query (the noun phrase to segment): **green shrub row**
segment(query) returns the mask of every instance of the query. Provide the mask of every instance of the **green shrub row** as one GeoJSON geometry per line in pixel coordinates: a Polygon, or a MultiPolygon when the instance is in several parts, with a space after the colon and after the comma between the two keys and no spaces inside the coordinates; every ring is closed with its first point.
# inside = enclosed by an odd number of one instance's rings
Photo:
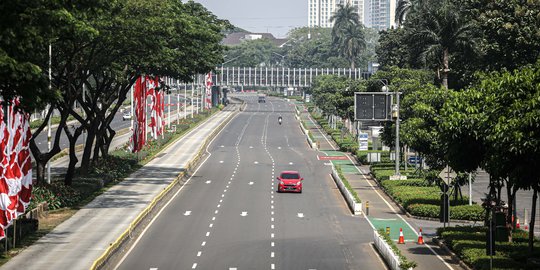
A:
{"type": "MultiPolygon", "coordinates": [[[[486,244],[488,228],[483,226],[458,226],[454,227],[438,228],[437,233],[438,237],[444,240],[445,244],[455,252],[464,262],[478,270],[490,269],[490,262],[491,256],[486,255],[486,244]]],[[[512,234],[513,242],[496,242],[495,249],[496,254],[493,257],[493,269],[538,269],[538,265],[534,265],[527,259],[532,257],[536,258],[540,258],[540,242],[536,241],[534,243],[535,251],[531,253],[528,250],[528,232],[517,229],[512,234]]]]}
{"type": "Polygon", "coordinates": [[[339,165],[335,167],[337,172],[338,172],[338,175],[341,179],[348,191],[352,194],[356,201],[356,202],[361,203],[360,197],[359,197],[357,193],[352,187],[348,181],[344,176],[342,172],[341,165],[340,167],[339,165]]]}

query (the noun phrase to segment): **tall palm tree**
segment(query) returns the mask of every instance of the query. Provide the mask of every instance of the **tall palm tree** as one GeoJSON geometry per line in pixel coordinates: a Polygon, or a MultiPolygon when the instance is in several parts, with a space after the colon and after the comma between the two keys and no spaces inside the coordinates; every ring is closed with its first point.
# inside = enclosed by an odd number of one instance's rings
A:
{"type": "Polygon", "coordinates": [[[405,25],[410,34],[410,40],[414,47],[420,48],[420,60],[426,64],[431,64],[436,66],[440,72],[439,77],[443,86],[448,89],[448,81],[449,65],[451,53],[470,49],[474,50],[476,46],[477,40],[475,33],[476,27],[472,22],[466,21],[462,15],[458,12],[458,8],[452,4],[450,0],[431,0],[429,5],[423,5],[412,13],[405,25]]]}
{"type": "Polygon", "coordinates": [[[417,2],[414,0],[398,0],[395,12],[395,21],[398,26],[402,26],[406,19],[406,17],[409,12],[413,6],[413,2],[417,2]]]}
{"type": "Polygon", "coordinates": [[[364,49],[366,44],[362,25],[359,20],[359,16],[355,8],[348,3],[344,5],[339,3],[337,10],[330,19],[334,24],[332,31],[332,43],[338,48],[338,52],[351,63],[351,68],[355,68],[355,59],[362,49],[364,49]]]}

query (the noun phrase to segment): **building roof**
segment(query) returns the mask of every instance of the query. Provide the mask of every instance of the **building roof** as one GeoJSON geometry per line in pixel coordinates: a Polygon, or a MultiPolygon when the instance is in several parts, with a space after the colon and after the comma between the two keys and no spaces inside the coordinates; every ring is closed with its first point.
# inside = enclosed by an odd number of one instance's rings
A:
{"type": "Polygon", "coordinates": [[[287,42],[287,39],[280,39],[276,38],[270,33],[262,33],[240,32],[235,32],[229,34],[222,40],[222,44],[231,46],[241,44],[241,42],[248,40],[255,40],[264,38],[269,40],[275,44],[276,46],[280,46],[286,42],[287,42]]]}

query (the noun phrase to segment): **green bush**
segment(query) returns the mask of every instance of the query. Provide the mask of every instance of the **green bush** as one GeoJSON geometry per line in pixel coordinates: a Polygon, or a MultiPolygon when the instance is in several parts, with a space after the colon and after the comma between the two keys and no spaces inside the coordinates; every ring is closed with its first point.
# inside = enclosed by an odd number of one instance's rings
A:
{"type": "MultiPolygon", "coordinates": [[[[456,227],[438,228],[437,232],[438,236],[444,240],[446,245],[456,253],[463,261],[477,269],[490,269],[490,256],[486,256],[486,237],[487,227],[479,226],[458,226],[456,227]]],[[[527,262],[527,258],[540,258],[540,243],[535,238],[535,249],[531,254],[528,250],[528,234],[522,230],[517,230],[512,233],[513,242],[496,242],[495,248],[496,254],[493,258],[493,269],[536,269],[539,267],[531,265],[527,262]]]]}

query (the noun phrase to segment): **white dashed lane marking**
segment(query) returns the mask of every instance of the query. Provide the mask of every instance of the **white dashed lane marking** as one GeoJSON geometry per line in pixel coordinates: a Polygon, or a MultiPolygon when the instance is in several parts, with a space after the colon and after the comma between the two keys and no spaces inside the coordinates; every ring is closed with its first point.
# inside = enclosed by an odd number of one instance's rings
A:
{"type": "Polygon", "coordinates": [[[197,263],[194,263],[192,267],[192,269],[195,269],[197,267],[197,263]]]}
{"type": "Polygon", "coordinates": [[[253,182],[249,182],[249,185],[253,185],[255,183],[253,182]]]}
{"type": "Polygon", "coordinates": [[[297,215],[299,218],[303,218],[304,216],[304,214],[302,213],[298,213],[297,215]]]}
{"type": "Polygon", "coordinates": [[[191,211],[187,211],[183,214],[186,216],[189,216],[191,213],[191,211]]]}
{"type": "Polygon", "coordinates": [[[247,216],[247,212],[242,212],[240,215],[244,217],[247,216]]]}
{"type": "Polygon", "coordinates": [[[197,254],[197,257],[199,257],[203,254],[202,253],[200,250],[197,254]]]}
{"type": "Polygon", "coordinates": [[[212,182],[209,180],[204,183],[209,184],[212,182]]]}

